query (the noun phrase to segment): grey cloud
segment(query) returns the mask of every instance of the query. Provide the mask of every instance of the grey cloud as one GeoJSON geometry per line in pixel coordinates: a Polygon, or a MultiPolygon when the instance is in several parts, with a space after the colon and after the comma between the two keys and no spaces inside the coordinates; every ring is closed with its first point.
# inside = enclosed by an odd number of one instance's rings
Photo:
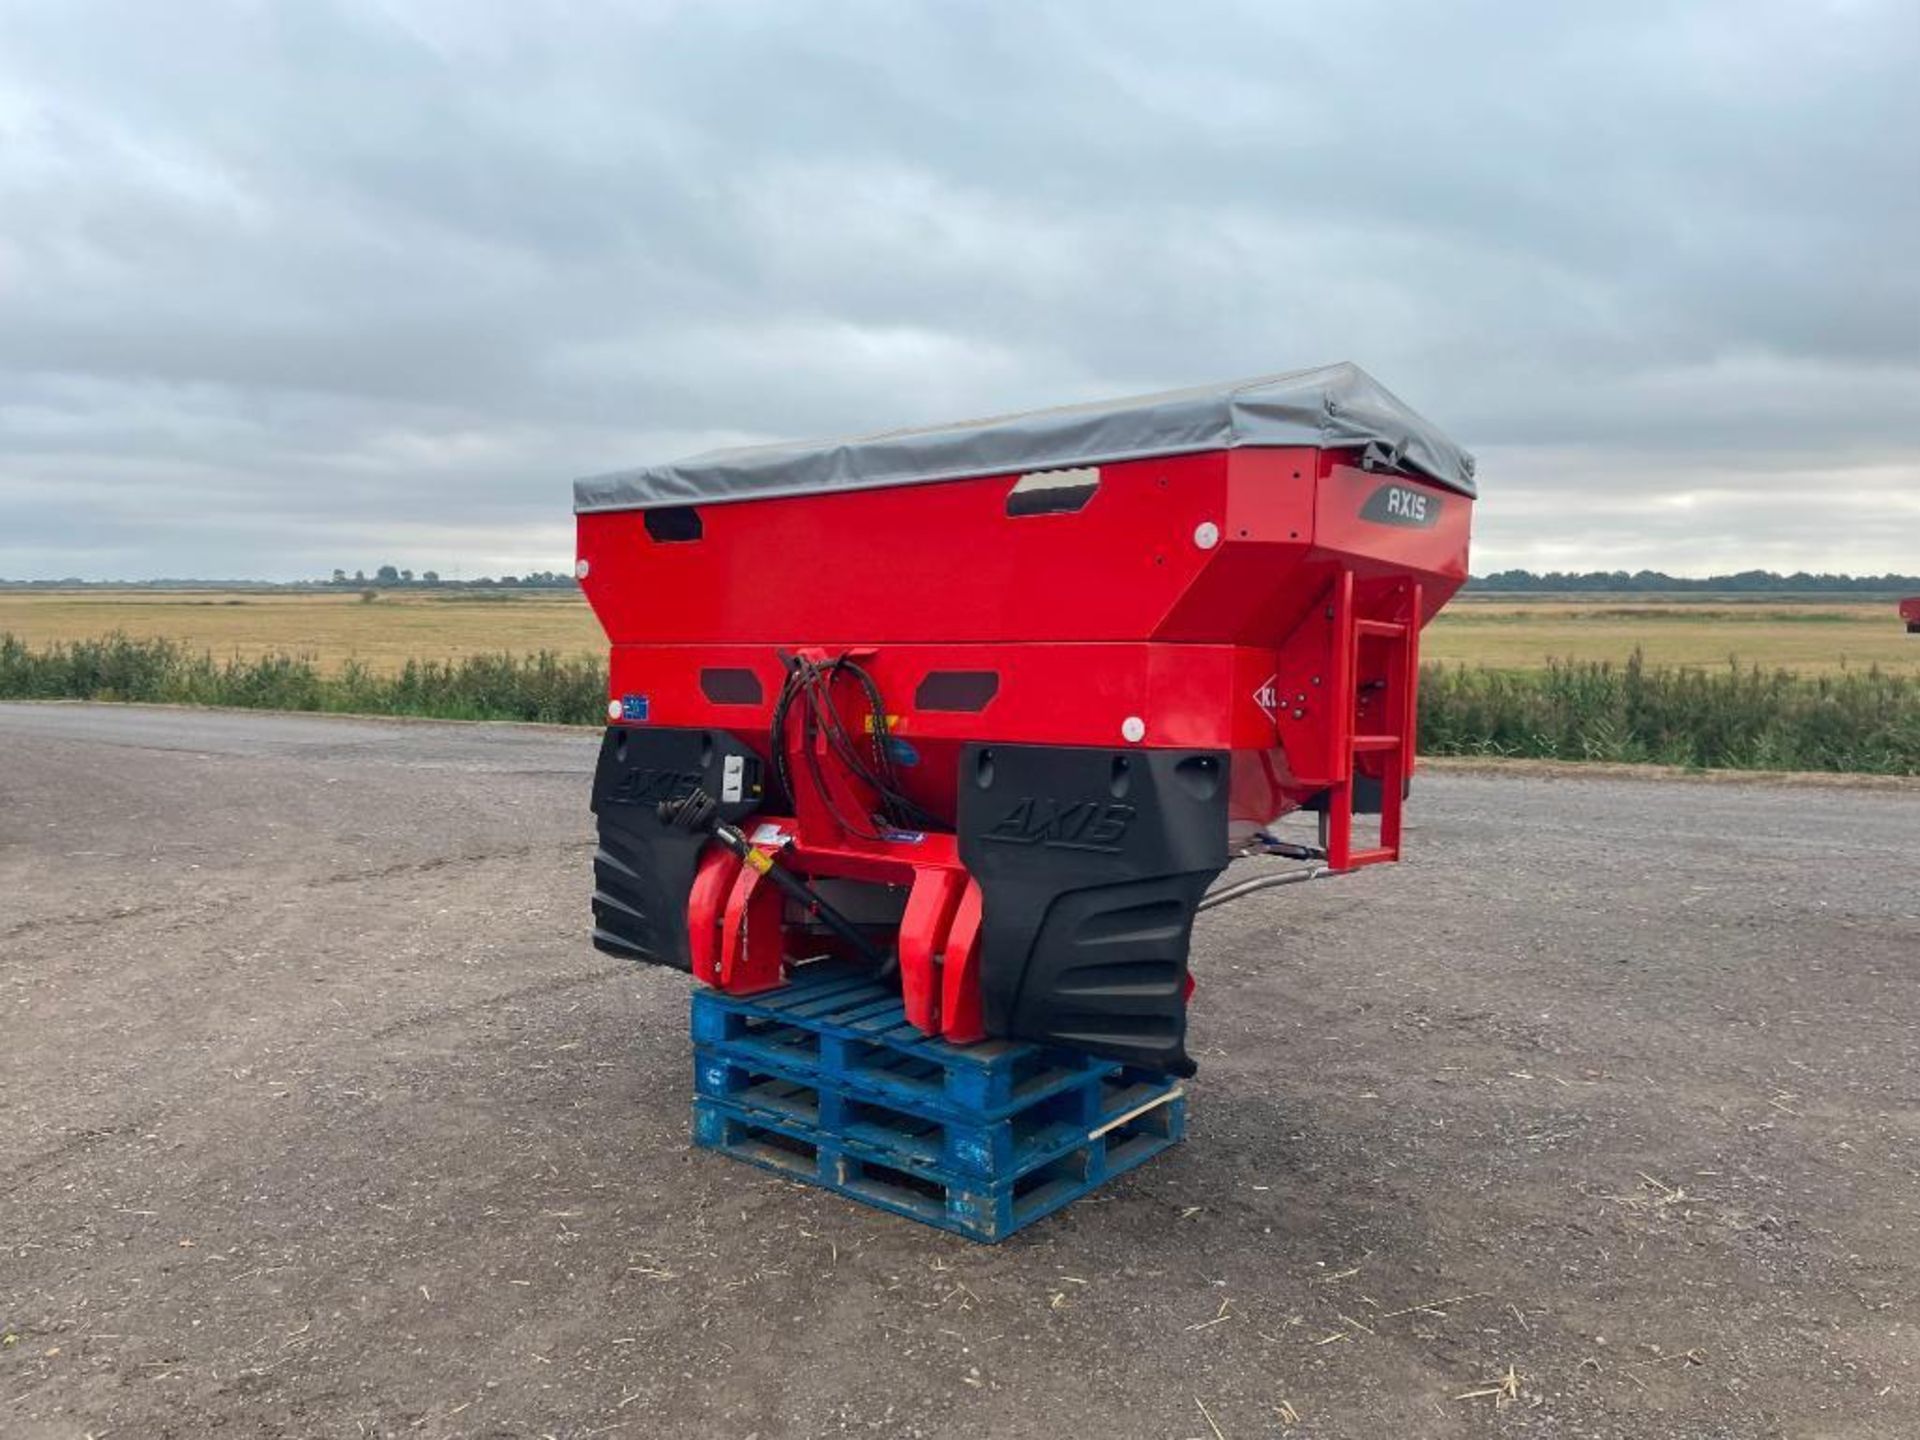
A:
{"type": "Polygon", "coordinates": [[[908,424],[1352,357],[1485,456],[1480,566],[1599,540],[1639,564],[1699,569],[1763,551],[1790,566],[1908,567],[1920,532],[1888,474],[1920,479],[1920,13],[1907,3],[1544,6],[764,3],[722,6],[660,3],[589,15],[576,6],[400,3],[10,5],[0,17],[0,573],[307,573],[346,563],[564,565],[568,478],[715,443],[908,424]],[[1761,499],[1708,537],[1652,503],[1705,488],[1707,475],[1736,475],[1761,499]],[[1848,536],[1775,503],[1812,482],[1867,519],[1848,536]],[[1617,494],[1649,497],[1641,518],[1601,513],[1617,494]]]}

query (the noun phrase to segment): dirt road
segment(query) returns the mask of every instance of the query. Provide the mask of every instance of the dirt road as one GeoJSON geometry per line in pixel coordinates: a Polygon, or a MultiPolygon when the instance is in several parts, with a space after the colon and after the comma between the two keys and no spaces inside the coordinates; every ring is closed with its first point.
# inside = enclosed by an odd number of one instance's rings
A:
{"type": "Polygon", "coordinates": [[[1231,905],[1201,921],[1191,1140],[1119,1185],[997,1248],[980,1248],[687,1149],[686,982],[613,964],[585,944],[592,736],[553,731],[82,707],[0,706],[0,1435],[899,1437],[1903,1437],[1920,1434],[1920,804],[1912,794],[1446,774],[1420,784],[1409,864],[1231,905]]]}

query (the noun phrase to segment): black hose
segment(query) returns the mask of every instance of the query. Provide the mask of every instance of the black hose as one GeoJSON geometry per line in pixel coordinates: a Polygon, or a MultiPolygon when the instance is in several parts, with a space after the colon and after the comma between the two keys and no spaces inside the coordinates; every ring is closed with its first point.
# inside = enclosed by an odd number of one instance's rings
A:
{"type": "Polygon", "coordinates": [[[836,822],[849,833],[868,840],[884,840],[883,828],[946,829],[945,822],[904,795],[893,755],[883,696],[869,672],[844,655],[820,665],[798,657],[783,655],[789,669],[772,713],[770,738],[775,783],[792,799],[797,795],[787,756],[786,731],[796,701],[802,709],[801,743],[808,777],[836,822]],[[882,812],[864,824],[841,813],[826,780],[817,743],[823,737],[828,751],[855,781],[873,791],[882,812]],[[869,711],[871,760],[861,757],[833,698],[833,682],[843,674],[859,687],[869,711]]]}

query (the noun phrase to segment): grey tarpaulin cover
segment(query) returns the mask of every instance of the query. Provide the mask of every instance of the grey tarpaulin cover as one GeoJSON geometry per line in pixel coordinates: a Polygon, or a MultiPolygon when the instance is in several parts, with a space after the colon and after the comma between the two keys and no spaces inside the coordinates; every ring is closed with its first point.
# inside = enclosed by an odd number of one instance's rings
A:
{"type": "Polygon", "coordinates": [[[794,442],[714,451],[681,461],[576,480],[574,509],[579,513],[812,494],[1099,464],[1235,447],[1377,447],[1395,466],[1474,496],[1473,458],[1355,365],[1343,364],[1116,401],[1103,401],[834,441],[794,442]]]}

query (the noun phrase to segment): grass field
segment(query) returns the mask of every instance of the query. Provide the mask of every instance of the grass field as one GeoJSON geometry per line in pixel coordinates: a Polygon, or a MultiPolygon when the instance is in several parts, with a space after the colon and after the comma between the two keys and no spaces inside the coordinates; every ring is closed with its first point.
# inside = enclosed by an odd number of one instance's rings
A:
{"type": "MultiPolygon", "coordinates": [[[[377,674],[394,674],[410,659],[459,660],[471,655],[549,651],[568,656],[599,654],[603,643],[593,616],[578,596],[569,593],[499,594],[387,592],[367,603],[357,593],[153,592],[0,592],[0,629],[35,647],[115,633],[172,640],[222,659],[284,653],[309,656],[325,671],[336,671],[352,659],[377,674]]],[[[1906,636],[1890,602],[1620,600],[1604,597],[1579,600],[1459,599],[1423,634],[1423,657],[1430,662],[1540,671],[1552,660],[1624,662],[1638,648],[1649,664],[1725,668],[1729,663],[1821,675],[1876,665],[1891,673],[1920,677],[1920,636],[1906,636]]]]}
{"type": "Polygon", "coordinates": [[[605,645],[592,612],[575,592],[540,592],[521,594],[382,592],[367,602],[356,592],[15,592],[0,592],[0,634],[11,633],[30,646],[101,637],[116,632],[140,639],[166,639],[224,659],[286,654],[310,657],[330,673],[355,660],[380,675],[397,673],[409,659],[458,660],[472,655],[550,651],[566,655],[599,656],[605,645]]]}
{"type": "Polygon", "coordinates": [[[1891,672],[1920,676],[1920,636],[1907,636],[1892,601],[1646,601],[1601,597],[1581,601],[1461,598],[1448,607],[1422,635],[1422,656],[1428,661],[1511,670],[1541,669],[1550,661],[1624,661],[1638,648],[1649,664],[1725,668],[1729,663],[1817,675],[1876,666],[1891,672]]]}

